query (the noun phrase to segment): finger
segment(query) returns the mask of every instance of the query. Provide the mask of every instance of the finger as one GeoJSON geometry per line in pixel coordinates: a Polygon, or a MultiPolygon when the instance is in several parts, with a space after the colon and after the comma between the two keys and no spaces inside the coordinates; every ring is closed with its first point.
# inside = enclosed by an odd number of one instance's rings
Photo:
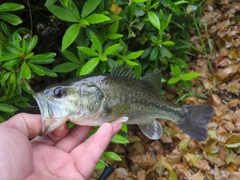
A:
{"type": "Polygon", "coordinates": [[[55,146],[62,150],[66,152],[70,152],[71,151],[78,145],[84,141],[89,133],[91,131],[92,127],[86,126],[76,126],[71,129],[69,134],[58,142],[55,146]]]}
{"type": "Polygon", "coordinates": [[[33,139],[32,141],[35,142],[33,141],[41,142],[45,144],[51,145],[55,145],[58,141],[62,139],[68,134],[69,130],[69,129],[66,123],[64,123],[64,124],[60,126],[55,130],[52,132],[48,134],[43,136],[39,136],[33,139]]]}
{"type": "Polygon", "coordinates": [[[42,122],[41,117],[40,115],[36,115],[24,113],[19,113],[11,118],[7,121],[1,124],[1,127],[8,128],[12,128],[16,129],[22,133],[28,138],[32,138],[37,136],[40,132],[42,127],[42,122]]]}
{"type": "Polygon", "coordinates": [[[81,174],[85,179],[89,179],[98,161],[108,145],[112,137],[120,130],[121,126],[121,124],[112,124],[106,123],[101,126],[100,127],[98,131],[86,141],[78,147],[74,149],[70,154],[76,157],[77,157],[76,162],[76,167],[81,174]]]}

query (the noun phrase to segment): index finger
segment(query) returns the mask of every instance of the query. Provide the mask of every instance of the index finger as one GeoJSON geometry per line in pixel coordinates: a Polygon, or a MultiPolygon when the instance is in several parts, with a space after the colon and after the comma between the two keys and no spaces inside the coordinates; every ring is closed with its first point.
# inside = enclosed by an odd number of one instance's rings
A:
{"type": "Polygon", "coordinates": [[[121,128],[122,123],[114,124],[106,123],[101,126],[100,127],[97,132],[88,139],[82,144],[78,147],[74,149],[71,153],[73,156],[77,157],[76,163],[76,167],[80,173],[85,179],[89,179],[95,167],[103,152],[104,152],[108,145],[111,139],[121,128]]]}

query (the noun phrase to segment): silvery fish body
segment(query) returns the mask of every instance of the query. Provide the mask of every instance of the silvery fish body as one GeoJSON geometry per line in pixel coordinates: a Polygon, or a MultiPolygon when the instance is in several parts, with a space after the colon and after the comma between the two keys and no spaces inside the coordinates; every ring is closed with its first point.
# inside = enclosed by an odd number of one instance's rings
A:
{"type": "Polygon", "coordinates": [[[122,122],[128,124],[137,124],[145,135],[151,139],[159,139],[162,134],[162,125],[155,119],[160,118],[170,120],[174,122],[186,133],[192,137],[200,141],[205,139],[207,136],[207,131],[206,127],[213,115],[214,111],[212,107],[207,105],[199,105],[179,107],[166,101],[158,95],[159,91],[161,88],[161,75],[158,73],[152,73],[140,79],[136,78],[129,69],[124,67],[122,68],[116,68],[111,74],[99,75],[81,76],[65,82],[50,86],[41,92],[33,95],[40,107],[43,123],[41,134],[46,134],[52,131],[68,120],[76,124],[81,125],[97,126],[107,122],[122,122]]]}

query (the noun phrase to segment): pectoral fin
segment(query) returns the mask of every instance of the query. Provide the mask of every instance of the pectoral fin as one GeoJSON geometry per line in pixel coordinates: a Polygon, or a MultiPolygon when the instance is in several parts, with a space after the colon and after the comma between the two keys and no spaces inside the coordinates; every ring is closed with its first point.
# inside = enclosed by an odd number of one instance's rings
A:
{"type": "Polygon", "coordinates": [[[162,134],[162,127],[160,123],[156,120],[155,120],[150,123],[146,124],[142,124],[138,125],[141,130],[145,136],[146,136],[151,139],[156,140],[160,138],[162,134]]]}
{"type": "Polygon", "coordinates": [[[123,123],[127,121],[128,121],[129,118],[127,117],[121,117],[117,119],[116,119],[110,122],[114,123],[118,123],[122,122],[123,123]]]}

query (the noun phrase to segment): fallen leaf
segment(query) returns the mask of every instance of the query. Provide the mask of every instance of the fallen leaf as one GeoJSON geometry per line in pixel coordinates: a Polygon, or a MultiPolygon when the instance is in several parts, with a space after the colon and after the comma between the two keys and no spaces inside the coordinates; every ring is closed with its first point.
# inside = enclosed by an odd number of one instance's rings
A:
{"type": "Polygon", "coordinates": [[[204,180],[204,176],[202,174],[200,170],[198,172],[192,175],[192,180],[204,180]]]}
{"type": "Polygon", "coordinates": [[[127,177],[128,176],[128,172],[127,169],[120,167],[116,169],[115,168],[115,172],[117,177],[122,179],[127,177]]]}

